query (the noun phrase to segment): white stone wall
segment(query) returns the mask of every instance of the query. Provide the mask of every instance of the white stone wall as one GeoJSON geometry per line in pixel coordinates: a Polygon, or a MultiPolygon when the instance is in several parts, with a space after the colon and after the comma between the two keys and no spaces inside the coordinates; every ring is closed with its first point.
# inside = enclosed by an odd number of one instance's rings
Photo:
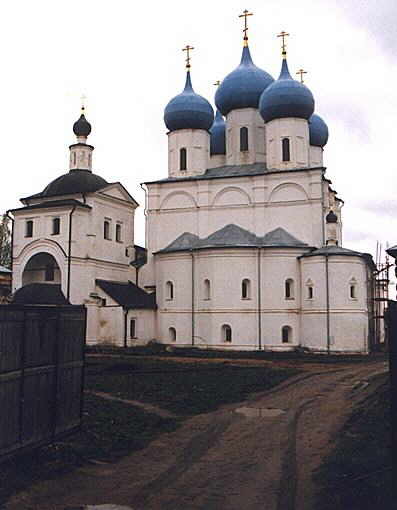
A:
{"type": "Polygon", "coordinates": [[[309,148],[309,167],[313,168],[316,167],[322,167],[323,165],[323,150],[321,147],[311,146],[309,148]]]}
{"type": "Polygon", "coordinates": [[[210,154],[210,136],[208,132],[204,130],[194,129],[182,129],[168,133],[168,161],[169,177],[179,177],[203,174],[209,166],[210,154]],[[180,149],[185,148],[187,152],[187,170],[180,170],[180,149]]]}
{"type": "MultiPolygon", "coordinates": [[[[331,351],[362,352],[367,352],[368,344],[367,278],[367,273],[365,261],[359,257],[349,256],[329,256],[328,261],[329,283],[329,324],[330,346],[331,351]],[[350,298],[350,282],[356,282],[357,298],[350,298]]],[[[315,350],[327,350],[327,322],[326,265],[324,256],[301,258],[302,272],[302,345],[315,350]],[[307,289],[309,280],[313,283],[313,299],[308,298],[307,289]]]]}
{"type": "Polygon", "coordinates": [[[308,123],[305,119],[291,118],[283,118],[281,119],[274,119],[266,124],[266,143],[267,163],[268,169],[274,169],[285,170],[297,168],[305,168],[309,167],[309,128],[308,123]],[[287,138],[290,142],[290,161],[282,161],[282,139],[287,138]]]}
{"type": "Polygon", "coordinates": [[[258,110],[253,108],[246,108],[233,110],[226,116],[226,165],[235,165],[252,164],[258,162],[265,162],[266,158],[265,139],[265,124],[258,110]],[[240,151],[240,130],[243,126],[248,128],[248,151],[240,151]]]}

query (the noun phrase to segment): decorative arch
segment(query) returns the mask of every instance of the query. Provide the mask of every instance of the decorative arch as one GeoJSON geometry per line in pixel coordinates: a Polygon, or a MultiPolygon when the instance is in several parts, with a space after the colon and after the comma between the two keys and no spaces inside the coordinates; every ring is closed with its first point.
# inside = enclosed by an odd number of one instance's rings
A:
{"type": "Polygon", "coordinates": [[[215,196],[212,203],[212,206],[233,205],[251,205],[251,199],[248,193],[243,189],[239,187],[235,186],[228,186],[219,191],[215,196]]]}
{"type": "Polygon", "coordinates": [[[222,342],[227,343],[232,343],[232,329],[230,325],[228,324],[223,324],[221,328],[221,336],[222,342]]]}
{"type": "Polygon", "coordinates": [[[286,325],[284,325],[281,330],[281,339],[282,343],[291,343],[292,341],[292,329],[290,326],[286,325]]]}
{"type": "Polygon", "coordinates": [[[29,259],[25,265],[22,274],[22,286],[32,283],[48,283],[61,284],[62,272],[55,258],[51,254],[44,252],[38,252],[33,255],[29,259]]]}
{"type": "Polygon", "coordinates": [[[162,201],[160,205],[160,209],[174,209],[193,208],[197,208],[197,203],[194,197],[189,193],[185,191],[173,191],[166,196],[162,201]]]}
{"type": "Polygon", "coordinates": [[[300,201],[308,201],[308,196],[305,189],[301,185],[291,182],[283,183],[275,187],[272,191],[269,198],[269,202],[277,202],[300,201]]]}

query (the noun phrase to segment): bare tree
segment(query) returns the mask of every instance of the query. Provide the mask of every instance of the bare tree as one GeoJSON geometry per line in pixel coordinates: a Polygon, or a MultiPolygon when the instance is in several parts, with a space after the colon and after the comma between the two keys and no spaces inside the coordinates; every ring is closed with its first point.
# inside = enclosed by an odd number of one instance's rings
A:
{"type": "Polygon", "coordinates": [[[9,226],[10,221],[6,214],[2,214],[4,215],[0,215],[0,265],[10,268],[11,264],[11,237],[10,224],[9,226]]]}

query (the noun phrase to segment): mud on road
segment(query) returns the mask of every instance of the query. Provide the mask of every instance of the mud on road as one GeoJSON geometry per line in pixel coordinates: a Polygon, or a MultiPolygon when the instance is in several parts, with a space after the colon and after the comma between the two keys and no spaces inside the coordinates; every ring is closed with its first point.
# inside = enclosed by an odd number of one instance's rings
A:
{"type": "Polygon", "coordinates": [[[13,497],[5,506],[6,510],[61,510],[89,505],[111,504],[128,506],[136,510],[174,510],[179,509],[234,510],[310,510],[315,508],[315,500],[318,490],[311,476],[332,448],[339,433],[354,407],[376,389],[380,379],[373,377],[387,370],[385,362],[380,360],[345,365],[340,363],[311,366],[305,371],[269,391],[260,393],[242,403],[225,406],[215,412],[199,415],[187,420],[174,432],[163,434],[144,449],[136,452],[114,464],[86,466],[58,479],[40,483],[13,497]]]}

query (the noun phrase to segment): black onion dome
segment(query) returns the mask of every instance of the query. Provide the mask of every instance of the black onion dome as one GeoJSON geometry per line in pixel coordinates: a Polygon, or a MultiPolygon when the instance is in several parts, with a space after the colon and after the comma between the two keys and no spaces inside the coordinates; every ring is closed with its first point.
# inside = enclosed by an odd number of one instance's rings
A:
{"type": "Polygon", "coordinates": [[[47,186],[40,194],[40,196],[45,197],[81,193],[94,192],[107,186],[108,182],[104,179],[88,170],[71,170],[70,172],[59,177],[47,185],[47,186]]]}
{"type": "Polygon", "coordinates": [[[329,223],[336,223],[338,222],[338,218],[336,214],[331,210],[327,215],[326,218],[326,222],[329,223]]]}
{"type": "Polygon", "coordinates": [[[73,131],[76,136],[78,136],[87,137],[91,132],[91,125],[86,119],[84,113],[82,113],[79,119],[74,123],[73,127],[73,131]]]}

